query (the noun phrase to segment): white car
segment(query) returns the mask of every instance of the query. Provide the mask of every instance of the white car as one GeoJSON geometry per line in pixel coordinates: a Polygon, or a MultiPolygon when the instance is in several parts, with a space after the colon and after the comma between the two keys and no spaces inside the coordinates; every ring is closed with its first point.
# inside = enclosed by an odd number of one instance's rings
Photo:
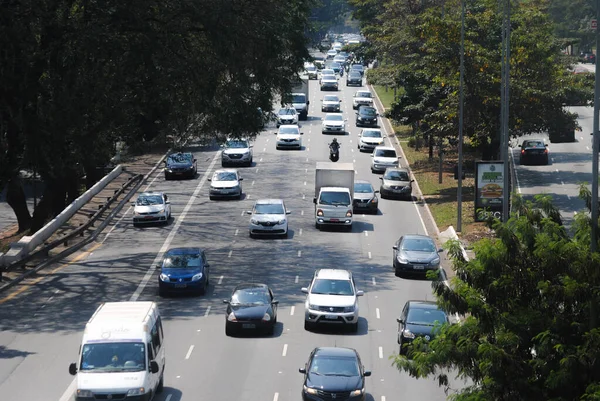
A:
{"type": "Polygon", "coordinates": [[[332,49],[327,52],[327,58],[330,59],[335,57],[338,53],[338,51],[333,49],[332,49]]]}
{"type": "Polygon", "coordinates": [[[327,113],[324,118],[322,124],[322,134],[329,133],[338,133],[345,134],[346,132],[345,120],[341,113],[327,113]]]}
{"type": "Polygon", "coordinates": [[[353,109],[357,110],[360,106],[364,105],[373,107],[373,97],[370,91],[364,90],[359,90],[354,94],[353,101],[353,109]]]}
{"type": "Polygon", "coordinates": [[[315,273],[310,286],[301,289],[303,293],[307,294],[305,305],[305,320],[304,325],[306,330],[310,330],[314,326],[318,324],[336,324],[348,327],[355,333],[358,327],[359,313],[358,297],[364,295],[364,291],[358,291],[351,272],[339,269],[319,269],[315,273]]]}
{"type": "Polygon", "coordinates": [[[322,111],[325,112],[340,112],[340,105],[341,101],[339,97],[336,95],[325,95],[323,99],[322,100],[322,111]]]}
{"type": "Polygon", "coordinates": [[[209,197],[211,201],[217,198],[233,198],[242,199],[242,188],[241,181],[243,180],[236,169],[220,169],[215,171],[212,177],[207,180],[211,182],[209,192],[209,197]]]}
{"type": "Polygon", "coordinates": [[[357,146],[360,151],[366,150],[373,151],[376,147],[384,144],[384,139],[382,133],[380,129],[363,129],[359,135],[359,140],[357,146]]]}
{"type": "Polygon", "coordinates": [[[288,222],[286,216],[292,213],[286,209],[284,201],[280,199],[262,199],[256,201],[253,210],[246,212],[251,215],[249,227],[249,236],[252,238],[258,235],[276,235],[286,239],[288,235],[288,222]]]}
{"type": "Polygon", "coordinates": [[[141,224],[156,223],[158,222],[167,224],[171,216],[171,206],[167,195],[161,192],[144,192],[139,195],[136,201],[131,204],[134,208],[133,213],[133,222],[134,226],[141,224]]]}
{"type": "Polygon", "coordinates": [[[305,72],[309,80],[310,79],[317,79],[318,71],[315,65],[310,64],[305,67],[305,72]]]}
{"type": "Polygon", "coordinates": [[[293,148],[302,149],[302,140],[301,135],[304,135],[300,131],[298,125],[281,125],[277,133],[276,142],[276,149],[278,150],[282,148],[293,148]]]}
{"type": "Polygon", "coordinates": [[[252,166],[253,156],[252,146],[247,139],[229,139],[223,146],[224,148],[221,154],[221,160],[222,168],[231,165],[241,165],[252,166]]]}
{"type": "Polygon", "coordinates": [[[338,81],[335,77],[330,75],[326,75],[321,78],[320,83],[320,89],[323,90],[330,89],[328,90],[333,90],[337,91],[338,89],[338,81]]]}
{"type": "Polygon", "coordinates": [[[319,72],[319,79],[326,75],[331,75],[335,76],[335,72],[333,69],[327,68],[328,69],[323,69],[320,71],[319,72]]]}
{"type": "Polygon", "coordinates": [[[293,107],[284,107],[279,110],[277,117],[278,117],[277,122],[277,128],[281,125],[293,125],[298,124],[298,115],[297,110],[293,107]]]}
{"type": "Polygon", "coordinates": [[[338,54],[334,57],[333,62],[336,62],[341,64],[345,64],[346,62],[346,57],[343,56],[338,54]]]}
{"type": "Polygon", "coordinates": [[[387,146],[377,146],[374,150],[371,156],[372,156],[371,171],[374,172],[383,172],[389,167],[399,167],[399,158],[396,152],[395,148],[387,146]]]}

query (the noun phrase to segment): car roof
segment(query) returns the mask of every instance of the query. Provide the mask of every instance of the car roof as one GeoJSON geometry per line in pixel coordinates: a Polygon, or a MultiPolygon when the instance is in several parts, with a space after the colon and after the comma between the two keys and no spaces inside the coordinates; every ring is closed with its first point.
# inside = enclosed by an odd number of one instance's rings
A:
{"type": "Polygon", "coordinates": [[[409,173],[409,170],[407,168],[399,167],[388,167],[387,169],[386,167],[386,172],[391,171],[397,171],[409,173]]]}
{"type": "Polygon", "coordinates": [[[526,145],[532,143],[540,143],[545,144],[545,141],[542,139],[526,139],[528,140],[524,140],[523,145],[526,145]]]}
{"type": "Polygon", "coordinates": [[[177,248],[172,248],[168,250],[165,254],[184,255],[191,254],[195,254],[203,252],[203,249],[202,249],[198,247],[179,247],[177,248]]]}
{"type": "Polygon", "coordinates": [[[315,276],[321,279],[333,279],[348,280],[351,278],[351,274],[349,271],[341,269],[319,269],[315,272],[315,276]]]}
{"type": "Polygon", "coordinates": [[[283,124],[279,126],[280,131],[282,128],[297,128],[299,131],[299,126],[296,124],[283,124]]]}
{"type": "Polygon", "coordinates": [[[354,184],[368,184],[372,185],[370,181],[366,180],[356,180],[355,179],[354,184]]]}
{"type": "Polygon", "coordinates": [[[168,155],[168,157],[169,157],[181,155],[186,155],[191,156],[193,155],[192,152],[175,152],[168,155]]]}
{"type": "Polygon", "coordinates": [[[425,239],[433,241],[433,240],[430,236],[418,234],[409,234],[403,236],[403,239],[425,239]]]}
{"type": "Polygon", "coordinates": [[[228,169],[218,169],[214,171],[214,174],[222,172],[232,172],[237,173],[239,172],[235,169],[231,169],[232,168],[228,169]]]}
{"type": "Polygon", "coordinates": [[[158,195],[161,196],[165,194],[162,192],[152,191],[150,192],[144,192],[139,194],[138,196],[154,196],[158,195]]]}
{"type": "Polygon", "coordinates": [[[355,96],[359,96],[359,94],[363,94],[367,93],[371,94],[371,92],[367,90],[360,90],[356,92],[355,95],[355,96]]]}
{"type": "Polygon", "coordinates": [[[326,112],[325,117],[330,116],[342,116],[343,118],[343,113],[327,113],[326,112]]]}
{"type": "Polygon", "coordinates": [[[235,287],[234,288],[232,292],[235,292],[239,290],[253,290],[251,289],[258,290],[262,290],[266,291],[269,289],[268,285],[261,283],[243,283],[241,284],[240,284],[235,287]]]}
{"type": "Polygon", "coordinates": [[[361,134],[362,132],[371,131],[376,131],[380,133],[382,133],[381,129],[377,128],[364,128],[361,130],[361,134]]]}
{"type": "Polygon", "coordinates": [[[396,149],[394,147],[390,146],[378,146],[373,150],[393,150],[395,151],[396,149]]]}
{"type": "Polygon", "coordinates": [[[282,199],[260,199],[256,200],[255,204],[282,204],[284,203],[282,199]]]}
{"type": "Polygon", "coordinates": [[[362,110],[367,110],[371,109],[376,111],[375,107],[366,105],[360,105],[358,111],[360,112],[362,110]]]}
{"type": "Polygon", "coordinates": [[[407,303],[409,308],[424,309],[435,310],[439,310],[445,312],[444,310],[440,308],[438,304],[434,301],[412,300],[408,300],[407,303]]]}
{"type": "Polygon", "coordinates": [[[340,357],[348,357],[357,358],[357,351],[351,348],[335,347],[318,347],[313,351],[315,356],[321,357],[325,356],[340,357]]]}

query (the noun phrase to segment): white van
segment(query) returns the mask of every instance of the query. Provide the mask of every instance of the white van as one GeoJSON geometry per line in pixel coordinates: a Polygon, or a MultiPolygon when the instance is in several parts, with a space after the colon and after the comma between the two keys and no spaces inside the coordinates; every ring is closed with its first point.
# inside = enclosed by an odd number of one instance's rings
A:
{"type": "Polygon", "coordinates": [[[165,362],[165,356],[163,330],[157,305],[153,302],[108,302],[101,304],[86,325],[81,346],[79,350],[79,361],[69,366],[69,373],[77,376],[76,401],[84,401],[102,399],[115,399],[148,401],[153,399],[155,394],[162,391],[165,362]]]}

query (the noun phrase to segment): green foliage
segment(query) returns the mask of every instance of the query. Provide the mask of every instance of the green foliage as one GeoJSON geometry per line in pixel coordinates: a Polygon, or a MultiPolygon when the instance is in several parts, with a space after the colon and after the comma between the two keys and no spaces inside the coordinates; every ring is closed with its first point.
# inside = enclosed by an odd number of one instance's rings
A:
{"type": "Polygon", "coordinates": [[[600,254],[590,252],[589,223],[579,219],[575,235],[572,239],[562,224],[560,215],[549,197],[539,195],[532,201],[524,201],[518,197],[514,200],[516,210],[507,223],[494,222],[496,238],[482,240],[475,244],[476,259],[464,260],[458,241],[447,243],[456,273],[449,288],[441,283],[432,284],[439,304],[449,312],[465,316],[460,324],[442,326],[439,335],[430,342],[416,341],[408,350],[408,357],[394,356],[394,365],[418,379],[434,375],[442,386],[449,386],[449,372],[455,372],[457,376],[470,379],[471,384],[451,397],[456,400],[597,400],[600,394],[598,307],[600,300],[600,254]]]}

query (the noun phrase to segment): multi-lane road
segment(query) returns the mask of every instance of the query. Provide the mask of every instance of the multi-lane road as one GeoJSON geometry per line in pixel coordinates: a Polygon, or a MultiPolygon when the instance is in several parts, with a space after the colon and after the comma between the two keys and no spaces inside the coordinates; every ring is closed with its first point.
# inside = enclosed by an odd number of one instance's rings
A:
{"type": "MultiPolygon", "coordinates": [[[[159,171],[150,178],[147,189],[167,192],[172,203],[173,220],[168,226],[135,228],[131,225],[131,210],[124,210],[112,228],[74,262],[50,268],[35,284],[17,287],[0,298],[0,392],[3,401],[64,401],[72,398],[75,380],[68,373],[68,364],[76,360],[84,325],[99,304],[106,301],[149,300],[158,302],[164,319],[167,356],[164,392],[156,398],[161,401],[198,400],[224,401],[239,400],[286,401],[300,399],[302,375],[297,372],[315,346],[353,347],[360,353],[365,367],[374,373],[367,381],[368,400],[387,401],[406,399],[434,401],[447,399],[434,380],[415,380],[391,366],[390,356],[396,352],[397,317],[406,301],[412,299],[433,299],[429,281],[396,278],[391,270],[392,244],[403,234],[429,232],[414,202],[381,200],[379,215],[356,215],[352,232],[318,231],[314,227],[313,207],[315,163],[328,159],[328,143],[333,137],[321,134],[321,92],[316,81],[310,81],[310,119],[301,123],[304,148],[298,151],[279,151],[275,149],[275,129],[264,130],[254,142],[254,166],[240,169],[245,195],[241,201],[209,201],[207,177],[221,164],[218,150],[194,149],[199,165],[198,179],[165,182],[159,171]],[[299,289],[308,285],[315,270],[322,267],[350,269],[365,296],[360,299],[360,322],[357,334],[334,331],[308,332],[303,329],[304,296],[299,289]],[[277,329],[272,337],[226,338],[223,299],[228,297],[234,286],[247,281],[268,283],[280,302],[277,329]],[[195,245],[205,248],[211,267],[211,285],[206,296],[161,298],[157,294],[157,273],[155,267],[162,253],[171,247],[195,245]],[[293,213],[289,216],[290,239],[256,240],[247,237],[248,217],[245,213],[257,198],[283,198],[293,213]]],[[[359,179],[367,179],[378,187],[380,177],[370,172],[371,154],[358,152],[356,145],[359,129],[355,127],[352,97],[357,88],[347,88],[343,76],[339,93],[349,133],[338,138],[341,143],[340,162],[353,162],[359,179]]]]}

